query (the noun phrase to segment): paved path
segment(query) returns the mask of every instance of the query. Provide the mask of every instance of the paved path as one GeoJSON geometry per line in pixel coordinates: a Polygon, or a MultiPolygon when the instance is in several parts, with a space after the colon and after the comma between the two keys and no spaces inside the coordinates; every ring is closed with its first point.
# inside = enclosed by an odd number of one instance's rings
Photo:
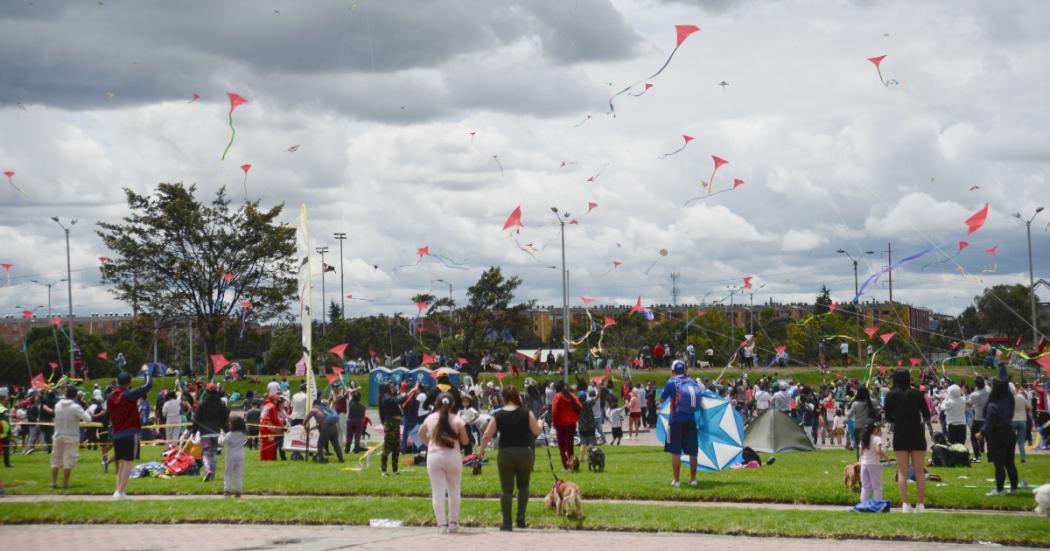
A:
{"type": "Polygon", "coordinates": [[[494,529],[464,529],[458,534],[442,535],[434,528],[380,528],[335,526],[237,525],[36,525],[0,527],[0,539],[6,548],[22,551],[53,550],[58,542],[74,542],[77,549],[89,550],[226,551],[275,550],[330,551],[346,549],[366,549],[389,550],[454,548],[458,550],[512,548],[523,549],[613,549],[685,549],[689,548],[724,549],[742,548],[751,551],[839,551],[843,549],[877,549],[881,551],[935,551],[953,549],[982,549],[986,546],[911,542],[805,539],[622,532],[586,532],[551,530],[520,530],[506,534],[494,529]]]}
{"type": "MultiPolygon", "coordinates": [[[[702,508],[733,508],[779,510],[838,511],[845,511],[849,507],[842,505],[824,505],[753,502],[702,501],[587,499],[588,503],[659,506],[688,506],[702,508]]],[[[26,494],[24,495],[9,495],[3,498],[0,503],[80,502],[113,502],[111,495],[86,495],[26,494]]],[[[135,494],[128,497],[133,501],[218,500],[225,499],[221,494],[188,495],[154,494],[135,494]]],[[[1035,515],[1030,511],[1004,511],[977,509],[931,509],[926,512],[933,513],[957,513],[995,515],[1035,515]]],[[[243,499],[282,499],[290,497],[298,497],[322,499],[352,499],[356,497],[390,497],[392,496],[332,495],[254,495],[246,494],[243,499]]],[[[498,501],[498,498],[479,498],[463,497],[470,500],[498,501]]],[[[543,498],[533,497],[530,501],[542,507],[543,498]]],[[[428,499],[422,496],[415,499],[428,499]]]]}

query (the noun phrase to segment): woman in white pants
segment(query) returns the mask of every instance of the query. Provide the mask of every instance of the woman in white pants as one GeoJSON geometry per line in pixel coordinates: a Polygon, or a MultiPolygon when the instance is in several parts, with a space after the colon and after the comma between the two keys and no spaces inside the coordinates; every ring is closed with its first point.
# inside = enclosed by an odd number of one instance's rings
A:
{"type": "Polygon", "coordinates": [[[449,393],[442,393],[437,399],[437,411],[426,418],[419,430],[419,436],[427,445],[427,469],[432,488],[432,501],[438,527],[445,533],[455,533],[458,529],[462,464],[460,446],[468,444],[469,438],[465,423],[457,416],[450,413],[454,399],[449,393]],[[448,500],[448,514],[445,513],[445,500],[447,494],[448,500]]]}

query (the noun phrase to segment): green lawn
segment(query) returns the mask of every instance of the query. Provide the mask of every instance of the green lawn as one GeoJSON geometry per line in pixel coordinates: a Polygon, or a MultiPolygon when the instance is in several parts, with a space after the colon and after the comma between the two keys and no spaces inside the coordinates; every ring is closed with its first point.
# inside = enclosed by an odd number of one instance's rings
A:
{"type": "MultiPolygon", "coordinates": [[[[607,447],[607,472],[598,475],[584,471],[565,477],[580,483],[587,497],[620,500],[730,501],[846,505],[856,503],[858,495],[842,487],[842,466],[854,460],[852,452],[836,450],[780,454],[775,465],[753,470],[733,470],[699,475],[700,487],[672,489],[668,455],[654,447],[607,447]]],[[[319,465],[301,462],[259,462],[256,455],[249,450],[245,476],[246,493],[259,494],[342,495],[381,496],[429,496],[429,484],[424,467],[403,466],[401,477],[380,478],[377,455],[368,471],[354,472],[345,469],[358,464],[353,455],[346,464],[319,465]]],[[[934,469],[944,480],[944,486],[928,485],[928,506],[940,508],[1029,510],[1035,506],[1030,491],[1013,496],[986,497],[994,471],[988,463],[981,463],[970,468],[934,469]]],[[[49,493],[48,457],[40,452],[27,456],[14,456],[14,468],[0,470],[4,483],[12,494],[49,493]]],[[[76,494],[108,494],[113,492],[113,467],[108,475],[102,472],[97,451],[83,450],[69,490],[56,492],[76,494]]],[[[221,481],[206,484],[194,477],[178,477],[171,479],[136,479],[129,485],[131,494],[202,494],[221,493],[221,481]]],[[[466,496],[493,497],[499,494],[497,471],[493,462],[478,477],[464,474],[463,491],[466,496]]],[[[1033,486],[1050,481],[1050,455],[1032,455],[1026,464],[1018,464],[1021,478],[1033,486]]],[[[545,451],[538,452],[531,493],[535,496],[543,495],[553,482],[545,451]]],[[[892,469],[883,469],[886,498],[898,504],[892,469]]],[[[161,448],[143,447],[142,461],[158,460],[161,448]]],[[[551,452],[557,469],[556,448],[551,452]]]]}
{"type": "MultiPolygon", "coordinates": [[[[527,521],[532,528],[576,527],[589,530],[640,531],[665,531],[745,535],[836,538],[864,538],[971,543],[977,541],[1043,546],[1050,546],[1050,531],[1046,530],[1046,519],[1034,516],[995,516],[962,513],[913,515],[788,510],[764,511],[717,507],[699,509],[687,506],[622,503],[585,503],[585,518],[579,523],[564,521],[534,501],[529,507],[527,521]]],[[[32,504],[0,502],[0,524],[43,523],[238,523],[365,524],[376,518],[396,519],[409,526],[434,525],[429,499],[368,497],[340,500],[305,497],[243,500],[139,501],[107,503],[103,506],[86,506],[81,502],[45,502],[32,504]]],[[[465,526],[496,526],[501,521],[497,502],[467,499],[463,504],[460,521],[465,526]]]]}

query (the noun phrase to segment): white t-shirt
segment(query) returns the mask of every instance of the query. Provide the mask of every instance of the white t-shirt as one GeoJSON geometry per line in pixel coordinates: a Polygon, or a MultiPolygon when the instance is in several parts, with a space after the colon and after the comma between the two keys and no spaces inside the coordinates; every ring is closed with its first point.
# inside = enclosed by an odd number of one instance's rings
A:
{"type": "Polygon", "coordinates": [[[181,401],[175,398],[171,398],[164,402],[162,409],[163,414],[166,420],[175,420],[179,418],[181,414],[181,401]]]}
{"type": "Polygon", "coordinates": [[[421,391],[415,398],[418,404],[418,417],[421,418],[426,417],[430,410],[425,407],[425,403],[427,399],[427,395],[421,391]]]}
{"type": "Polygon", "coordinates": [[[763,390],[759,390],[758,394],[755,396],[756,404],[756,408],[759,410],[765,410],[769,409],[770,405],[771,396],[767,391],[763,390]]]}
{"type": "Polygon", "coordinates": [[[705,352],[705,355],[710,358],[713,357],[714,353],[713,349],[712,348],[708,348],[705,352]]]}
{"type": "Polygon", "coordinates": [[[862,448],[860,456],[860,464],[865,465],[876,465],[880,464],[880,455],[879,450],[882,442],[881,437],[872,434],[868,448],[862,448]]]}
{"type": "Polygon", "coordinates": [[[290,418],[294,420],[301,420],[305,418],[306,409],[307,395],[303,392],[298,392],[293,395],[291,400],[292,406],[292,414],[290,418]]]}
{"type": "Polygon", "coordinates": [[[1014,393],[1014,413],[1012,419],[1015,422],[1025,422],[1027,419],[1027,410],[1026,406],[1028,403],[1027,398],[1020,394],[1014,393]]]}
{"type": "Polygon", "coordinates": [[[281,385],[276,381],[270,381],[267,386],[267,394],[281,394],[281,385]]]}
{"type": "Polygon", "coordinates": [[[840,344],[840,353],[843,355],[847,355],[849,351],[849,347],[848,343],[844,342],[843,342],[841,343],[840,344]]]}
{"type": "Polygon", "coordinates": [[[833,419],[833,429],[845,428],[846,424],[846,420],[845,416],[841,415],[836,415],[833,419]]]}
{"type": "Polygon", "coordinates": [[[616,408],[611,408],[607,410],[606,415],[608,417],[610,424],[613,428],[622,428],[623,416],[623,408],[618,407],[616,408]]]}

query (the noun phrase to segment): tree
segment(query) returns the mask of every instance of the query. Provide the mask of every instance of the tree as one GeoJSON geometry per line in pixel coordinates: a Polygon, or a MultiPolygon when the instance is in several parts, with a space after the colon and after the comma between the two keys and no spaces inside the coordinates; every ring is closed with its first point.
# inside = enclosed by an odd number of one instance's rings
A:
{"type": "Polygon", "coordinates": [[[221,333],[225,323],[238,324],[237,317],[243,301],[251,301],[253,313],[261,319],[273,318],[287,310],[288,302],[295,297],[296,282],[293,277],[294,229],[277,222],[284,204],[265,210],[259,210],[259,202],[246,202],[234,211],[223,186],[209,205],[195,199],[196,186],[161,183],[151,197],[124,189],[130,213],[121,223],[98,222],[98,235],[114,254],[101,268],[103,282],[111,284],[111,292],[119,299],[144,309],[160,319],[193,318],[203,340],[206,354],[218,353],[221,333]]]}
{"type": "Polygon", "coordinates": [[[331,300],[328,309],[328,318],[329,322],[334,322],[343,319],[343,315],[342,310],[339,304],[333,300],[331,300]]]}
{"type": "Polygon", "coordinates": [[[974,298],[974,307],[967,307],[959,317],[959,323],[963,325],[968,335],[982,333],[1014,337],[1031,334],[1029,314],[1029,291],[1026,285],[997,285],[986,289],[981,295],[974,298]]]}
{"type": "Polygon", "coordinates": [[[514,342],[509,343],[500,338],[486,339],[486,329],[494,329],[498,335],[505,328],[513,335],[532,330],[530,319],[525,314],[531,306],[529,302],[511,306],[514,296],[514,290],[522,283],[518,277],[504,278],[499,267],[490,267],[467,292],[469,302],[460,314],[463,336],[461,351],[475,370],[479,367],[479,360],[483,352],[488,351],[498,355],[504,355],[514,350],[514,342]]]}
{"type": "Polygon", "coordinates": [[[820,291],[815,301],[814,314],[818,315],[826,313],[830,308],[831,304],[833,303],[830,297],[830,291],[826,286],[822,284],[820,291]]]}

